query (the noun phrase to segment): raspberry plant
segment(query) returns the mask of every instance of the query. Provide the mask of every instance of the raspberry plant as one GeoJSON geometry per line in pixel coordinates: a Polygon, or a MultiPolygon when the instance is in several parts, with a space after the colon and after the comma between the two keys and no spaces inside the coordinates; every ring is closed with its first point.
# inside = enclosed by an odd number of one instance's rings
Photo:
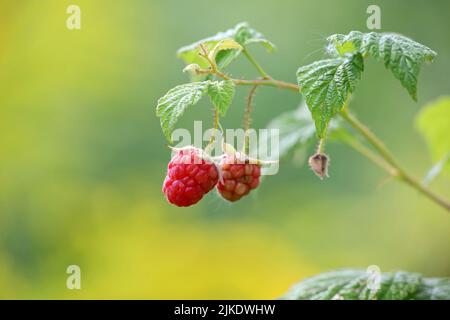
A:
{"type": "MultiPolygon", "coordinates": [[[[245,23],[241,23],[233,28],[179,49],[178,55],[187,65],[184,70],[191,74],[191,82],[177,86],[169,91],[158,101],[156,113],[160,120],[162,130],[168,141],[172,142],[171,135],[177,121],[188,107],[196,104],[204,95],[208,95],[214,108],[213,128],[220,129],[220,117],[224,117],[231,103],[237,86],[246,86],[250,88],[243,124],[245,130],[249,130],[254,92],[260,87],[271,86],[292,91],[303,96],[304,103],[296,110],[281,115],[270,123],[269,127],[281,129],[280,154],[284,155],[293,149],[304,148],[313,141],[317,141],[317,150],[309,159],[310,168],[321,178],[327,177],[329,158],[325,151],[325,142],[329,139],[342,141],[366,157],[384,170],[391,176],[415,189],[448,211],[450,211],[449,201],[431,191],[425,183],[421,182],[406,172],[382,141],[371,131],[350,111],[349,104],[364,71],[365,60],[372,58],[382,63],[400,82],[414,101],[417,101],[417,82],[420,70],[424,63],[433,61],[437,53],[429,48],[402,35],[391,33],[365,33],[353,31],[346,35],[338,33],[327,38],[326,52],[330,57],[298,68],[297,73],[297,83],[290,83],[272,78],[257,62],[248,51],[252,44],[262,45],[271,53],[276,47],[260,33],[245,23]],[[257,70],[262,77],[250,80],[233,78],[225,71],[227,66],[242,54],[257,70]]],[[[418,120],[420,130],[430,143],[431,149],[439,149],[442,156],[427,176],[426,183],[441,171],[449,169],[447,165],[450,153],[448,142],[449,117],[450,103],[447,103],[440,111],[426,112],[418,120]],[[448,121],[442,125],[442,117],[448,121]]],[[[227,182],[220,178],[218,188],[219,192],[231,201],[238,200],[239,196],[227,190],[227,182]]],[[[228,187],[233,192],[237,192],[232,187],[228,181],[228,187]]],[[[248,190],[240,185],[239,192],[248,190]]]]}

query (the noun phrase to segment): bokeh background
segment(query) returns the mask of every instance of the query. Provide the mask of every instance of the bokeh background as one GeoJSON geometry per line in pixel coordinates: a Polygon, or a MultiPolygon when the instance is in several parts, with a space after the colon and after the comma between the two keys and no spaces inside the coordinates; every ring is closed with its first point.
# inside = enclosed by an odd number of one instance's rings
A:
{"type": "MultiPolygon", "coordinates": [[[[424,104],[450,92],[449,1],[304,1],[294,0],[264,1],[172,1],[79,0],[11,1],[0,0],[0,298],[193,298],[276,298],[298,279],[331,269],[377,265],[384,271],[400,269],[420,272],[430,276],[450,276],[450,215],[405,185],[393,181],[379,186],[386,174],[343,145],[329,145],[328,151],[332,158],[331,178],[321,182],[306,168],[295,167],[289,159],[283,162],[279,173],[266,179],[257,194],[230,206],[212,194],[194,207],[182,209],[167,204],[160,189],[170,155],[154,111],[157,99],[173,86],[187,81],[182,62],[175,58],[177,48],[246,20],[278,46],[278,53],[270,54],[256,45],[249,49],[272,76],[294,82],[296,68],[323,56],[326,35],[357,30],[366,31],[367,5],[378,4],[382,11],[382,30],[402,33],[429,46],[440,54],[434,64],[424,67],[419,79],[419,103],[414,103],[393,76],[376,62],[369,60],[352,105],[353,110],[383,139],[410,171],[421,177],[432,164],[425,143],[413,126],[415,116],[424,104]],[[78,4],[82,12],[82,30],[70,32],[66,27],[68,4],[78,4]],[[82,290],[66,290],[66,267],[72,264],[81,266],[82,290]]],[[[256,95],[254,127],[263,127],[277,114],[297,107],[300,96],[273,88],[265,88],[256,95]]],[[[223,125],[232,128],[240,126],[247,89],[241,87],[223,125]]],[[[180,127],[192,128],[193,119],[209,121],[211,107],[205,98],[199,105],[191,108],[179,123],[180,127]]],[[[252,68],[242,56],[229,68],[234,77],[256,77],[252,68]]],[[[450,196],[448,177],[441,177],[431,187],[443,195],[450,196]]]]}

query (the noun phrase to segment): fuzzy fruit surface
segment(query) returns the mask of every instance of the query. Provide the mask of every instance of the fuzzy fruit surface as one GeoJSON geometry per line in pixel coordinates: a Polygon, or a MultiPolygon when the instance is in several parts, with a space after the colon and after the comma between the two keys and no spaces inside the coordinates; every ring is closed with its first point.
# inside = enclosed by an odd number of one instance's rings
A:
{"type": "Polygon", "coordinates": [[[191,206],[201,200],[204,195],[214,188],[218,181],[218,170],[215,164],[203,156],[201,150],[194,147],[180,150],[177,153],[168,164],[167,175],[164,181],[162,190],[166,196],[167,200],[172,204],[181,207],[191,206]]]}
{"type": "Polygon", "coordinates": [[[220,195],[225,199],[229,201],[234,202],[246,195],[252,190],[257,188],[260,182],[261,166],[258,164],[251,163],[247,160],[240,160],[233,156],[226,156],[221,163],[221,172],[222,176],[217,186],[217,189],[220,195]]]}

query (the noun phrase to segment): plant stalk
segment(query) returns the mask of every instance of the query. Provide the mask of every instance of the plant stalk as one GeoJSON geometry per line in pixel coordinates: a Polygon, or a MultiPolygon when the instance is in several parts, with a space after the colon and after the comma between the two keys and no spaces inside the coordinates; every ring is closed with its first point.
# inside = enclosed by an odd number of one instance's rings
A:
{"type": "Polygon", "coordinates": [[[286,82],[278,80],[272,79],[257,79],[253,80],[237,79],[231,78],[227,75],[219,71],[214,71],[216,72],[208,72],[226,80],[232,80],[236,85],[253,86],[269,86],[292,90],[292,91],[299,92],[299,86],[293,83],[286,82]]]}
{"type": "Polygon", "coordinates": [[[264,79],[271,79],[271,78],[257,62],[249,53],[247,50],[247,49],[244,48],[242,52],[246,57],[253,65],[258,71],[264,79]]]}
{"type": "Polygon", "coordinates": [[[325,146],[325,138],[321,138],[319,141],[317,148],[317,153],[322,154],[324,152],[325,146]]]}
{"type": "Polygon", "coordinates": [[[258,87],[256,84],[255,86],[253,86],[249,92],[247,99],[247,104],[244,112],[243,121],[243,126],[245,133],[243,151],[246,155],[249,151],[249,135],[248,137],[250,127],[251,125],[251,114],[253,110],[253,102],[255,93],[258,87]]]}
{"type": "Polygon", "coordinates": [[[234,79],[230,79],[237,85],[247,85],[251,86],[256,85],[269,86],[292,90],[298,92],[299,92],[299,88],[298,85],[291,83],[273,79],[262,79],[250,80],[234,79]]]}
{"type": "Polygon", "coordinates": [[[399,165],[397,161],[377,136],[373,133],[353,115],[346,109],[341,112],[341,116],[357,131],[365,138],[367,142],[375,148],[381,156],[395,171],[388,172],[392,175],[420,192],[424,195],[450,212],[450,203],[445,199],[437,195],[418,181],[418,180],[411,176],[399,165]]]}

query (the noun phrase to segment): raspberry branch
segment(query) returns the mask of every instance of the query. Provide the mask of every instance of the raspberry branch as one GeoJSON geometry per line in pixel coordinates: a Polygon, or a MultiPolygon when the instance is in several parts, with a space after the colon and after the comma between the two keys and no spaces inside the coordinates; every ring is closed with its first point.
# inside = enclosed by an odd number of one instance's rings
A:
{"type": "MultiPolygon", "coordinates": [[[[395,158],[380,139],[366,126],[357,119],[348,109],[348,102],[340,112],[342,118],[353,127],[356,131],[360,133],[367,143],[371,145],[378,154],[377,156],[369,149],[364,146],[357,146],[350,144],[349,145],[387,172],[391,176],[415,189],[443,208],[450,212],[450,202],[442,197],[433,192],[408,173],[400,166],[395,158]]],[[[200,55],[206,59],[211,67],[207,69],[200,69],[194,70],[199,74],[210,74],[223,79],[233,81],[235,85],[249,86],[253,86],[252,91],[256,90],[257,86],[268,86],[281,88],[301,93],[301,88],[296,84],[274,79],[269,76],[249,54],[244,48],[243,52],[249,60],[257,69],[263,77],[263,79],[256,79],[252,80],[232,78],[226,74],[218,70],[216,63],[209,58],[206,48],[202,45],[200,45],[202,52],[200,55]]],[[[327,161],[320,157],[321,162],[317,165],[324,170],[317,170],[323,178],[326,174],[326,168],[323,164],[327,161]]],[[[322,151],[324,143],[324,139],[320,139],[318,149],[322,151]]],[[[319,151],[316,155],[321,154],[319,151]]]]}

